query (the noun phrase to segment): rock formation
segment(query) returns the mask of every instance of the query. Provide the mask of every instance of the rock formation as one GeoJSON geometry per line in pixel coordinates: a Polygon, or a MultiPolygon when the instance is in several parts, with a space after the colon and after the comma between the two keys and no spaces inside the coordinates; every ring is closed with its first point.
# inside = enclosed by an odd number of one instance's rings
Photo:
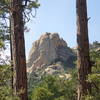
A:
{"type": "Polygon", "coordinates": [[[74,62],[76,57],[74,52],[68,47],[66,42],[61,38],[60,38],[58,34],[56,33],[50,34],[52,33],[45,33],[47,34],[43,34],[40,38],[40,39],[34,42],[31,49],[29,53],[29,57],[27,65],[28,69],[27,70],[29,79],[29,83],[30,87],[33,83],[38,82],[41,78],[41,76],[49,74],[57,74],[61,75],[61,73],[64,73],[65,69],[74,67],[74,62]]]}
{"type": "Polygon", "coordinates": [[[55,61],[59,61],[63,62],[67,64],[66,67],[72,67],[72,63],[74,62],[69,61],[73,59],[74,55],[74,54],[70,48],[68,47],[66,42],[61,38],[60,38],[58,34],[56,33],[50,34],[52,33],[47,33],[43,35],[42,35],[39,40],[38,40],[34,42],[32,47],[29,53],[29,57],[27,67],[28,65],[28,72],[31,73],[31,71],[32,71],[39,67],[47,66],[54,62],[55,61]]]}

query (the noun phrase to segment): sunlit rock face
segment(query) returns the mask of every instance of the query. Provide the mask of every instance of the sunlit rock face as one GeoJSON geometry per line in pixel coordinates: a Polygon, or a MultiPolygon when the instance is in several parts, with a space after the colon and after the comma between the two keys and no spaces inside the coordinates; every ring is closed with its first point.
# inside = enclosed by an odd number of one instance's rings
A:
{"type": "Polygon", "coordinates": [[[29,57],[27,65],[28,79],[28,84],[29,88],[32,88],[32,85],[35,84],[39,83],[41,81],[41,77],[42,77],[49,74],[50,75],[56,75],[65,76],[66,72],[66,70],[75,66],[74,63],[76,57],[74,52],[68,47],[66,42],[61,38],[60,37],[57,33],[46,33],[42,35],[39,40],[35,41],[33,44],[31,49],[29,53],[29,57]]]}
{"type": "Polygon", "coordinates": [[[34,71],[35,69],[40,68],[44,66],[48,66],[52,63],[54,62],[61,61],[62,63],[66,63],[66,67],[72,67],[72,62],[73,64],[72,60],[73,60],[75,55],[74,54],[70,48],[68,47],[66,42],[61,38],[59,36],[57,33],[52,33],[54,34],[48,33],[46,33],[42,35],[39,40],[35,41],[33,44],[31,49],[29,53],[29,57],[27,65],[28,67],[28,72],[30,73],[34,71]]]}

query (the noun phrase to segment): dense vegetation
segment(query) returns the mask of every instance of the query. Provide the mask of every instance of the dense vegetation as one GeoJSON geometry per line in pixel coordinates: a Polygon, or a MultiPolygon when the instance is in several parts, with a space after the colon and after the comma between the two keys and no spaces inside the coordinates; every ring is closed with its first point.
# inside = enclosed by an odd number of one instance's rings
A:
{"type": "Polygon", "coordinates": [[[57,76],[52,76],[52,75],[44,77],[42,80],[42,82],[36,86],[33,90],[32,94],[31,95],[31,100],[72,100],[73,97],[73,100],[77,99],[76,98],[77,93],[76,92],[76,88],[77,90],[76,85],[77,84],[76,77],[76,71],[72,71],[75,73],[72,73],[72,78],[66,79],[65,77],[61,78],[57,76]]]}
{"type": "Polygon", "coordinates": [[[12,96],[12,92],[11,83],[11,78],[12,74],[11,71],[11,67],[8,65],[3,65],[1,66],[0,64],[0,100],[19,100],[18,97],[14,96],[12,96]]]}
{"type": "MultiPolygon", "coordinates": [[[[31,92],[30,93],[30,97],[29,95],[30,100],[76,100],[77,96],[77,81],[78,83],[77,76],[77,70],[75,69],[71,69],[73,70],[67,71],[71,74],[71,78],[66,79],[66,77],[60,78],[60,77],[56,75],[57,76],[52,75],[48,76],[44,76],[41,81],[41,82],[36,84],[35,88],[31,89],[33,91],[31,92]]],[[[91,91],[92,93],[82,97],[82,100],[99,100],[100,98],[100,51],[97,51],[93,50],[90,52],[91,58],[92,63],[93,61],[92,69],[92,73],[88,75],[87,80],[88,81],[92,84],[92,89],[91,91]]]]}

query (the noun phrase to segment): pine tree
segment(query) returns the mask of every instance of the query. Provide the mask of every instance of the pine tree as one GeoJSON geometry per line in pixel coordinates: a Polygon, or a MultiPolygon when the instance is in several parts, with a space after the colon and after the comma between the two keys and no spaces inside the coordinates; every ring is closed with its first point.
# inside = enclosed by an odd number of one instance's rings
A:
{"type": "Polygon", "coordinates": [[[12,37],[12,41],[13,57],[13,64],[15,71],[14,86],[15,94],[17,94],[20,98],[20,100],[28,100],[27,91],[27,78],[26,65],[25,50],[24,34],[24,30],[23,15],[23,11],[22,0],[12,0],[12,5],[11,3],[12,8],[11,23],[12,37]]]}
{"type": "MultiPolygon", "coordinates": [[[[0,19],[8,20],[6,19],[10,18],[9,21],[10,19],[9,24],[10,22],[9,27],[10,28],[12,29],[9,29],[11,40],[10,39],[11,43],[10,41],[11,47],[11,60],[13,59],[13,63],[12,63],[14,68],[12,68],[12,73],[14,69],[15,75],[15,76],[14,80],[12,75],[12,88],[14,88],[15,92],[15,94],[19,94],[17,95],[19,96],[21,100],[27,100],[27,84],[26,67],[26,63],[25,52],[24,35],[24,27],[25,19],[27,19],[29,21],[30,18],[26,17],[28,16],[26,15],[31,13],[33,8],[35,9],[39,7],[40,5],[39,3],[38,5],[38,0],[35,1],[33,0],[27,3],[29,4],[26,7],[23,3],[23,5],[21,4],[25,1],[23,0],[1,0],[0,3],[0,19]],[[24,12],[24,22],[23,19],[23,10],[24,12]],[[27,8],[27,13],[26,11],[27,8]],[[13,57],[12,56],[13,54],[13,57]]],[[[2,34],[4,34],[3,31],[2,34]]],[[[2,43],[1,40],[0,43],[2,43]]]]}
{"type": "Polygon", "coordinates": [[[86,81],[86,79],[89,73],[90,75],[91,71],[91,66],[90,61],[89,50],[89,46],[88,31],[88,24],[87,11],[87,7],[86,0],[76,0],[76,4],[77,16],[77,36],[78,50],[77,54],[78,62],[77,66],[78,68],[78,78],[79,82],[78,91],[78,99],[76,100],[81,100],[81,97],[85,95],[86,95],[91,92],[91,85],[90,83],[86,81]]]}

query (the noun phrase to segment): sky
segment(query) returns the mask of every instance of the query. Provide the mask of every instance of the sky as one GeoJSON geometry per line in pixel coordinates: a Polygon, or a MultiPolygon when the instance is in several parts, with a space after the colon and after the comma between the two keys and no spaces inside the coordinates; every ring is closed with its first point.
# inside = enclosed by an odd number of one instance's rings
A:
{"type": "MultiPolygon", "coordinates": [[[[61,37],[66,41],[69,47],[75,47],[77,45],[76,40],[76,0],[39,0],[39,2],[41,5],[37,11],[37,13],[36,18],[32,18],[31,20],[27,25],[30,30],[29,32],[25,33],[25,38],[26,50],[26,54],[27,58],[28,56],[30,48],[31,50],[32,44],[35,40],[38,40],[40,36],[46,32],[48,32],[52,33],[57,32],[60,36],[61,37]]],[[[99,38],[100,30],[100,15],[99,11],[100,7],[100,0],[87,0],[88,13],[88,17],[92,17],[91,18],[89,21],[89,40],[92,44],[93,41],[99,41],[100,43],[100,36],[99,38]]]]}

